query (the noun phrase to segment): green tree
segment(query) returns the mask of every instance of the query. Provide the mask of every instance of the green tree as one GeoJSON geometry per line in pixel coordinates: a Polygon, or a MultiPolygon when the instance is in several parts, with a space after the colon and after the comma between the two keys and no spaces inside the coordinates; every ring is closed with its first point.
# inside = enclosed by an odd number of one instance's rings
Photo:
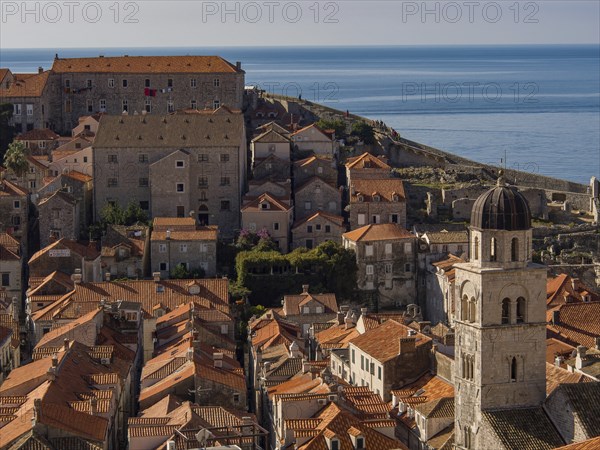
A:
{"type": "Polygon", "coordinates": [[[199,268],[188,270],[185,265],[180,263],[176,265],[174,269],[171,271],[170,276],[173,279],[188,279],[203,278],[205,275],[205,271],[201,268],[199,268]]]}
{"type": "Polygon", "coordinates": [[[20,141],[14,141],[9,145],[4,157],[4,166],[13,172],[19,177],[23,175],[27,172],[29,165],[26,157],[27,155],[27,150],[24,144],[20,141]]]}
{"type": "Polygon", "coordinates": [[[339,119],[320,119],[316,124],[320,129],[324,130],[331,129],[335,130],[336,140],[346,136],[346,124],[343,120],[339,119]]]}
{"type": "Polygon", "coordinates": [[[0,161],[3,161],[4,157],[9,145],[13,141],[15,134],[15,128],[9,125],[10,120],[13,114],[13,105],[8,103],[0,104],[0,161]]]}
{"type": "Polygon", "coordinates": [[[374,135],[374,131],[372,126],[363,121],[353,123],[351,135],[355,136],[366,144],[372,144],[375,142],[374,135]]]}
{"type": "Polygon", "coordinates": [[[148,222],[148,217],[144,210],[138,205],[131,201],[125,209],[121,208],[118,204],[114,204],[110,203],[105,205],[102,209],[100,213],[102,224],[105,226],[110,224],[113,225],[131,225],[140,222],[148,222]]]}

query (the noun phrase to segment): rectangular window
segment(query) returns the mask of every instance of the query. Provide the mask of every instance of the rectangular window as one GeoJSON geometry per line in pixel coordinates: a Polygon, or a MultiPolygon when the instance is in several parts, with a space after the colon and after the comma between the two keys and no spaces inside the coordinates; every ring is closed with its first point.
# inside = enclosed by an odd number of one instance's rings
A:
{"type": "Polygon", "coordinates": [[[176,183],[176,192],[181,193],[185,192],[184,185],[184,183],[176,183]]]}
{"type": "Polygon", "coordinates": [[[176,216],[179,217],[184,217],[185,215],[185,207],[181,205],[178,205],[176,208],[176,216]]]}
{"type": "Polygon", "coordinates": [[[148,187],[149,183],[148,178],[139,178],[139,187],[148,187]]]}
{"type": "Polygon", "coordinates": [[[193,110],[197,109],[197,104],[196,100],[191,100],[191,109],[195,109],[193,110]]]}
{"type": "Polygon", "coordinates": [[[392,244],[390,243],[386,243],[385,246],[385,253],[388,255],[392,254],[392,244]]]}
{"type": "Polygon", "coordinates": [[[410,263],[406,263],[405,266],[405,272],[410,272],[411,270],[411,265],[410,263]]]}
{"type": "Polygon", "coordinates": [[[8,273],[2,273],[1,280],[1,285],[4,286],[9,286],[10,284],[10,274],[8,273]]]}
{"type": "MultiPolygon", "coordinates": [[[[17,215],[11,217],[13,225],[18,226],[21,224],[21,217],[17,215]]],[[[30,186],[31,184],[36,182],[30,182],[30,186]]]]}
{"type": "Polygon", "coordinates": [[[127,88],[128,86],[128,81],[127,79],[123,79],[122,82],[122,86],[123,88],[127,88]]]}
{"type": "Polygon", "coordinates": [[[128,112],[128,100],[124,99],[122,101],[122,112],[128,112]]]}
{"type": "Polygon", "coordinates": [[[92,88],[92,81],[91,79],[87,79],[86,82],[86,87],[88,88],[92,88]]]}
{"type": "Polygon", "coordinates": [[[177,160],[175,165],[177,169],[178,168],[184,168],[185,166],[185,164],[183,160],[177,160]]]}
{"type": "Polygon", "coordinates": [[[229,159],[229,154],[220,154],[220,161],[223,162],[228,162],[230,158],[229,159]]]}
{"type": "Polygon", "coordinates": [[[331,231],[331,227],[330,225],[326,225],[325,228],[325,233],[330,233],[331,231]]]}
{"type": "Polygon", "coordinates": [[[352,349],[352,362],[354,365],[355,361],[355,351],[356,350],[352,349]]]}
{"type": "Polygon", "coordinates": [[[112,177],[113,178],[108,178],[107,182],[107,186],[110,187],[117,187],[118,185],[118,178],[112,177]]]}
{"type": "Polygon", "coordinates": [[[221,177],[221,182],[219,183],[223,186],[227,186],[230,185],[230,178],[228,177],[221,177]]]}
{"type": "Polygon", "coordinates": [[[140,153],[142,154],[138,154],[138,161],[141,163],[147,163],[148,161],[148,154],[146,154],[140,153]]]}
{"type": "Polygon", "coordinates": [[[13,106],[13,114],[16,115],[20,116],[21,114],[21,104],[16,104],[16,102],[13,106]]]}
{"type": "Polygon", "coordinates": [[[108,162],[111,163],[118,163],[118,159],[117,154],[109,154],[108,157],[108,162]]]}
{"type": "Polygon", "coordinates": [[[173,79],[168,79],[167,82],[167,87],[173,87],[173,79]]]}
{"type": "Polygon", "coordinates": [[[174,112],[175,108],[174,105],[174,101],[172,100],[168,100],[167,103],[167,112],[170,113],[174,112]]]}
{"type": "Polygon", "coordinates": [[[366,274],[369,275],[373,275],[374,271],[374,266],[372,265],[366,265],[366,274]]]}
{"type": "Polygon", "coordinates": [[[191,80],[190,78],[190,87],[192,88],[196,88],[197,86],[197,80],[196,78],[192,78],[191,80]]]}
{"type": "Polygon", "coordinates": [[[152,111],[152,100],[148,98],[145,101],[145,110],[147,113],[151,113],[152,111]]]}
{"type": "Polygon", "coordinates": [[[149,210],[149,201],[140,201],[139,204],[141,209],[146,211],[149,210]]]}
{"type": "Polygon", "coordinates": [[[280,224],[278,222],[274,222],[273,225],[273,229],[274,231],[278,231],[280,228],[280,224]]]}
{"type": "Polygon", "coordinates": [[[315,227],[316,231],[321,231],[322,227],[321,224],[316,224],[315,227]]]}
{"type": "Polygon", "coordinates": [[[374,246],[372,245],[366,245],[365,248],[365,256],[373,256],[374,252],[374,246]]]}
{"type": "Polygon", "coordinates": [[[151,86],[150,79],[145,79],[145,84],[143,85],[147,88],[149,88],[151,86]]]}
{"type": "Polygon", "coordinates": [[[217,110],[220,106],[220,101],[218,100],[214,100],[213,103],[213,109],[217,110]]]}
{"type": "Polygon", "coordinates": [[[200,246],[200,253],[207,253],[208,251],[208,244],[204,243],[201,243],[200,246]]]}
{"type": "Polygon", "coordinates": [[[114,88],[115,84],[115,80],[111,78],[112,79],[108,79],[108,87],[110,88],[114,88]]]}
{"type": "Polygon", "coordinates": [[[198,178],[198,188],[207,188],[209,183],[208,182],[208,177],[203,176],[198,178]]]}
{"type": "Polygon", "coordinates": [[[99,106],[100,112],[106,112],[106,99],[100,99],[99,102],[99,106]]]}
{"type": "Polygon", "coordinates": [[[15,200],[13,203],[14,210],[15,209],[20,209],[20,202],[19,200],[15,200]]]}
{"type": "Polygon", "coordinates": [[[187,244],[180,244],[179,252],[180,251],[182,253],[187,253],[188,248],[187,244]]]}
{"type": "Polygon", "coordinates": [[[312,225],[308,225],[307,228],[307,233],[312,233],[313,231],[313,227],[312,225]]]}
{"type": "Polygon", "coordinates": [[[364,355],[361,355],[360,360],[361,361],[360,364],[361,370],[364,370],[364,355]]]}
{"type": "Polygon", "coordinates": [[[213,81],[213,86],[215,87],[219,87],[220,85],[220,80],[219,78],[215,78],[213,81]]]}
{"type": "Polygon", "coordinates": [[[70,79],[66,79],[65,82],[65,88],[70,88],[71,86],[71,81],[70,79]]]}
{"type": "Polygon", "coordinates": [[[72,110],[72,104],[70,99],[67,99],[65,102],[65,111],[66,113],[70,113],[72,110]]]}
{"type": "Polygon", "coordinates": [[[166,253],[167,251],[167,245],[165,244],[159,244],[159,252],[162,253],[166,253]]]}
{"type": "Polygon", "coordinates": [[[387,274],[391,274],[392,272],[392,263],[386,263],[385,266],[385,273],[387,274]]]}
{"type": "Polygon", "coordinates": [[[229,211],[230,209],[230,201],[221,201],[221,208],[219,208],[223,211],[229,211]]]}
{"type": "Polygon", "coordinates": [[[378,366],[378,379],[381,380],[382,380],[382,367],[380,366],[378,366]]]}
{"type": "Polygon", "coordinates": [[[357,222],[358,220],[358,225],[365,225],[366,221],[366,217],[365,214],[363,214],[359,213],[358,215],[357,222]]]}
{"type": "Polygon", "coordinates": [[[209,161],[208,154],[198,154],[198,162],[207,162],[209,161]]]}
{"type": "Polygon", "coordinates": [[[168,264],[165,262],[161,262],[159,265],[159,269],[160,271],[164,271],[168,270],[168,264]]]}
{"type": "Polygon", "coordinates": [[[93,113],[93,101],[90,99],[89,98],[86,102],[87,106],[87,112],[91,113],[92,111],[93,113]]]}
{"type": "Polygon", "coordinates": [[[307,249],[312,249],[314,245],[314,243],[313,239],[306,239],[305,241],[305,245],[307,249]]]}
{"type": "Polygon", "coordinates": [[[391,214],[390,218],[390,222],[395,224],[399,223],[399,221],[398,214],[391,214]]]}
{"type": "Polygon", "coordinates": [[[33,116],[33,104],[27,104],[26,107],[26,112],[27,116],[33,116]]]}
{"type": "Polygon", "coordinates": [[[408,254],[412,252],[412,246],[410,242],[404,244],[404,252],[408,254]]]}

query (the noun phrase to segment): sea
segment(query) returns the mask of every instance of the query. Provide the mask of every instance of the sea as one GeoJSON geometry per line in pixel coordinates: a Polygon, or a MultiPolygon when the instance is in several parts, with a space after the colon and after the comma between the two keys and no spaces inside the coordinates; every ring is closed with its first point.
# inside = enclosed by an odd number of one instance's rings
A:
{"type": "Polygon", "coordinates": [[[303,98],[386,123],[404,137],[480,162],[527,171],[587,184],[592,176],[600,177],[600,45],[521,45],[517,46],[398,46],[358,47],[240,47],[36,49],[0,49],[0,67],[7,67],[17,73],[37,71],[38,67],[49,68],[55,55],[63,57],[130,55],[160,55],[217,54],[232,62],[241,61],[246,74],[246,85],[257,86],[273,93],[303,98]]]}

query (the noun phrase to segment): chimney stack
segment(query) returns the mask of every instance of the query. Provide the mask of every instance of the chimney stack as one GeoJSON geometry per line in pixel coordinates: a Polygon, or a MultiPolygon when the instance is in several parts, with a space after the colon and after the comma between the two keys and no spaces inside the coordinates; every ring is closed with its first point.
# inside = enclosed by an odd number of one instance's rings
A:
{"type": "Polygon", "coordinates": [[[49,367],[47,371],[47,380],[50,381],[54,381],[56,378],[56,368],[52,366],[53,367],[49,367]]]}
{"type": "Polygon", "coordinates": [[[304,360],[302,360],[302,372],[303,374],[311,372],[310,371],[310,365],[308,361],[304,360]]]}
{"type": "Polygon", "coordinates": [[[302,290],[303,288],[302,294],[304,295],[308,294],[309,285],[308,284],[304,284],[303,286],[302,284],[302,290]]]}
{"type": "Polygon", "coordinates": [[[40,398],[35,398],[34,401],[33,415],[31,421],[32,419],[32,427],[35,427],[36,423],[40,420],[41,417],[42,401],[40,398]]]}
{"type": "Polygon", "coordinates": [[[152,274],[154,282],[159,283],[161,279],[161,275],[160,272],[153,272],[152,274]]]}
{"type": "Polygon", "coordinates": [[[559,355],[556,355],[554,364],[556,367],[560,367],[562,365],[563,361],[563,357],[559,355]]]}
{"type": "Polygon", "coordinates": [[[214,352],[213,355],[214,367],[217,368],[222,368],[223,366],[223,353],[221,352],[214,352]]]}
{"type": "Polygon", "coordinates": [[[110,282],[111,280],[111,276],[110,272],[106,272],[105,275],[105,281],[110,282]]]}
{"type": "Polygon", "coordinates": [[[65,352],[69,350],[70,342],[68,338],[65,338],[63,342],[63,349],[65,352]]]}
{"type": "Polygon", "coordinates": [[[343,312],[342,311],[338,311],[337,314],[337,321],[338,325],[344,325],[344,320],[345,316],[343,312]]]}
{"type": "Polygon", "coordinates": [[[361,315],[367,314],[368,312],[368,308],[364,307],[363,307],[360,309],[361,315]]]}
{"type": "Polygon", "coordinates": [[[577,351],[576,359],[575,364],[575,368],[581,370],[584,366],[584,359],[586,355],[587,349],[585,346],[578,346],[576,351],[577,351]]]}
{"type": "Polygon", "coordinates": [[[39,66],[38,69],[38,74],[42,74],[44,71],[42,66],[39,66]]]}
{"type": "Polygon", "coordinates": [[[241,63],[240,61],[236,61],[236,68],[238,71],[241,70],[241,63]]]}
{"type": "Polygon", "coordinates": [[[91,415],[96,415],[97,413],[97,398],[93,397],[91,398],[90,399],[90,407],[91,415]]]}
{"type": "Polygon", "coordinates": [[[76,284],[80,284],[82,281],[82,274],[81,269],[75,269],[73,274],[72,274],[71,278],[75,285],[76,284]]]}
{"type": "Polygon", "coordinates": [[[416,349],[416,338],[413,336],[412,336],[404,338],[400,338],[399,345],[399,354],[413,353],[416,349]]]}
{"type": "Polygon", "coordinates": [[[52,366],[53,368],[57,368],[58,366],[58,356],[55,352],[52,356],[52,366]]]}
{"type": "Polygon", "coordinates": [[[188,362],[189,361],[193,361],[194,357],[194,349],[189,347],[186,354],[188,362]]]}

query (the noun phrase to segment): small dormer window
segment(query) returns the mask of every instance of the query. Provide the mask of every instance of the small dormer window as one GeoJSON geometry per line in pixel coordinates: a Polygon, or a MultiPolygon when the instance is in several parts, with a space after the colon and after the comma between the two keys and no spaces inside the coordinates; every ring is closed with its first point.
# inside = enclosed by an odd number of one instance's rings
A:
{"type": "Polygon", "coordinates": [[[360,193],[357,197],[358,202],[364,202],[364,196],[361,194],[360,193]]]}
{"type": "Polygon", "coordinates": [[[373,197],[373,201],[378,202],[382,199],[381,198],[379,194],[375,194],[373,197]]]}
{"type": "Polygon", "coordinates": [[[397,202],[399,201],[399,197],[397,193],[396,195],[395,192],[392,196],[392,201],[397,202]]]}
{"type": "Polygon", "coordinates": [[[358,450],[364,450],[365,448],[365,438],[362,436],[358,436],[354,438],[355,449],[358,450]]]}
{"type": "Polygon", "coordinates": [[[260,208],[264,210],[266,210],[270,208],[270,206],[268,202],[264,202],[260,204],[260,208]]]}

